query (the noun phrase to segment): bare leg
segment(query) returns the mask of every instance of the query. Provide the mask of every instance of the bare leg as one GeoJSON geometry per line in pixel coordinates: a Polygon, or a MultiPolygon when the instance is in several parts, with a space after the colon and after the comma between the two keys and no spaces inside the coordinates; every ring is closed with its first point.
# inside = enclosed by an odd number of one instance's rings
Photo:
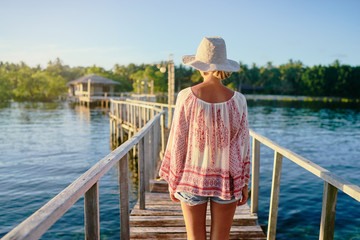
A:
{"type": "Polygon", "coordinates": [[[190,240],[206,240],[206,215],[207,203],[206,203],[199,205],[191,206],[181,202],[182,209],[185,221],[186,228],[187,232],[187,239],[190,240]]]}
{"type": "Polygon", "coordinates": [[[221,204],[211,201],[211,230],[210,239],[217,240],[225,240],[229,239],[230,230],[232,225],[234,215],[236,208],[237,202],[232,203],[228,204],[221,204]]]}

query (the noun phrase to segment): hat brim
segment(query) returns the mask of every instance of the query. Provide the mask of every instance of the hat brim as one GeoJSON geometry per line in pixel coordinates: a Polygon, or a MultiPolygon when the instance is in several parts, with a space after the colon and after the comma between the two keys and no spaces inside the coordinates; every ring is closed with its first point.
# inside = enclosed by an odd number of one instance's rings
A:
{"type": "Polygon", "coordinates": [[[217,71],[236,72],[240,70],[240,66],[239,63],[233,60],[227,59],[227,62],[223,64],[211,64],[202,62],[198,60],[196,60],[195,55],[187,55],[182,57],[182,61],[185,65],[189,65],[201,71],[206,72],[217,71]]]}

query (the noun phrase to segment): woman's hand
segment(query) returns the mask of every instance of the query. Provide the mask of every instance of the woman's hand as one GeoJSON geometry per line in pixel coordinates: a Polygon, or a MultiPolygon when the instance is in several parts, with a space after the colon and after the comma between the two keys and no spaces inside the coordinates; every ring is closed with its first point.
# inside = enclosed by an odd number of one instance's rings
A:
{"type": "Polygon", "coordinates": [[[170,193],[170,197],[173,202],[180,202],[180,200],[175,197],[174,194],[175,193],[170,193]]]}
{"type": "Polygon", "coordinates": [[[242,190],[242,196],[241,201],[240,199],[237,203],[237,207],[238,206],[244,205],[247,201],[249,196],[248,195],[248,185],[245,185],[242,190]]]}

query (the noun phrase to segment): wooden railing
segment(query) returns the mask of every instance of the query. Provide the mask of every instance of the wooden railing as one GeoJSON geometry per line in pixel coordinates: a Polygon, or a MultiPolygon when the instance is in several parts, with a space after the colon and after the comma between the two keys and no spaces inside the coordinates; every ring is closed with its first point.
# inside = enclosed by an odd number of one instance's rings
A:
{"type": "MultiPolygon", "coordinates": [[[[98,180],[119,161],[120,208],[121,228],[121,239],[129,239],[129,206],[128,183],[128,152],[138,146],[139,198],[140,209],[145,209],[145,191],[149,189],[149,179],[154,172],[156,166],[155,161],[162,158],[165,146],[164,138],[165,120],[165,107],[172,111],[174,107],[166,104],[146,102],[136,100],[116,101],[111,99],[110,116],[110,123],[111,135],[118,139],[121,131],[127,129],[130,138],[101,160],[36,212],[3,237],[4,240],[15,239],[38,239],[65,213],[70,209],[78,199],[84,196],[85,220],[85,239],[100,239],[99,208],[99,189],[98,180]],[[160,141],[162,147],[159,149],[160,141]]],[[[352,184],[299,155],[250,130],[252,138],[252,168],[251,191],[251,214],[258,214],[260,163],[260,143],[274,150],[274,167],[273,171],[269,217],[267,235],[267,239],[275,239],[277,220],[282,162],[283,157],[287,158],[318,177],[324,180],[324,190],[319,239],[332,240],[334,235],[335,213],[338,189],[360,202],[360,188],[352,184]]]]}
{"type": "Polygon", "coordinates": [[[170,127],[171,125],[173,112],[175,108],[175,105],[170,105],[166,103],[150,102],[138,100],[128,99],[125,100],[127,101],[140,104],[144,104],[156,107],[161,109],[162,110],[167,109],[168,117],[168,122],[167,127],[170,127]]]}
{"type": "Polygon", "coordinates": [[[337,195],[338,188],[351,197],[360,202],[360,187],[350,183],[336,175],[301,156],[289,150],[278,145],[270,140],[255,132],[250,130],[250,134],[252,137],[252,154],[251,205],[251,214],[258,214],[259,183],[260,151],[260,143],[261,143],[274,150],[274,165],[273,169],[271,195],[269,215],[267,235],[267,239],[275,239],[276,235],[276,231],[278,208],[282,162],[283,156],[320,178],[324,180],[324,186],[321,218],[319,239],[324,240],[329,240],[333,239],[335,226],[335,219],[337,195]]]}
{"type": "Polygon", "coordinates": [[[146,179],[147,172],[154,172],[155,161],[157,161],[155,143],[159,142],[160,132],[160,122],[164,115],[164,111],[153,108],[158,113],[146,122],[144,120],[140,114],[132,117],[137,118],[139,123],[144,123],[141,128],[131,137],[108,155],[102,159],[46,204],[2,238],[3,240],[18,239],[38,239],[65,213],[84,195],[85,221],[85,239],[100,239],[99,206],[99,180],[119,161],[120,212],[121,234],[121,239],[129,239],[129,216],[128,163],[128,152],[137,145],[138,146],[139,194],[140,208],[145,210],[145,201],[146,179]]]}
{"type": "MultiPolygon", "coordinates": [[[[162,147],[160,149],[159,157],[161,160],[165,150],[165,114],[164,110],[151,102],[140,101],[136,100],[131,100],[127,99],[126,101],[120,100],[115,100],[111,99],[110,103],[110,110],[109,114],[110,118],[110,137],[112,142],[115,146],[119,145],[119,139],[122,143],[124,140],[124,132],[127,131],[129,137],[130,137],[137,133],[142,127],[147,122],[151,119],[158,113],[164,113],[164,114],[161,114],[160,125],[157,125],[154,136],[157,139],[161,140],[161,142],[156,142],[153,140],[155,152],[159,152],[157,148],[158,146],[162,147]],[[157,132],[161,134],[161,137],[157,136],[157,132]]],[[[136,149],[134,148],[133,154],[136,155],[136,149]]]]}

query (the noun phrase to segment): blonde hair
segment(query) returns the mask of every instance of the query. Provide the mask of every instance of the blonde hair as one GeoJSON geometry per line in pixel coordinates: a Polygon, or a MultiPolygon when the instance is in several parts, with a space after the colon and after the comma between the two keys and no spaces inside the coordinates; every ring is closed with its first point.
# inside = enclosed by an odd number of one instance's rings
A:
{"type": "Polygon", "coordinates": [[[231,72],[219,71],[214,71],[213,74],[213,76],[221,80],[223,80],[230,77],[232,73],[231,72]]]}

